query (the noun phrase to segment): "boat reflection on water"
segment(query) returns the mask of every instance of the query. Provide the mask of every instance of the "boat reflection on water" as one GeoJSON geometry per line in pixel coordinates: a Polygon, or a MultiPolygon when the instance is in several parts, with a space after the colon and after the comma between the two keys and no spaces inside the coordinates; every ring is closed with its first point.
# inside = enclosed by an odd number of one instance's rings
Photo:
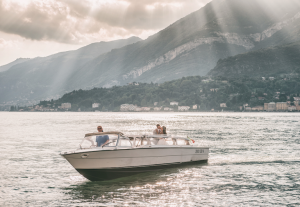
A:
{"type": "Polygon", "coordinates": [[[95,205],[95,203],[101,203],[101,205],[126,206],[125,204],[137,206],[143,206],[152,204],[155,206],[162,206],[163,203],[168,204],[172,203],[166,195],[170,194],[179,195],[182,197],[186,196],[190,196],[189,190],[194,190],[198,188],[196,184],[199,180],[203,179],[203,173],[205,173],[205,167],[209,164],[205,163],[197,165],[188,165],[181,167],[176,167],[158,171],[138,174],[132,176],[99,182],[81,182],[63,189],[67,195],[71,197],[73,202],[81,202],[84,200],[86,206],[87,204],[95,205]],[[161,205],[153,203],[156,201],[161,202],[161,205]],[[192,187],[187,183],[193,183],[192,187]]]}
{"type": "Polygon", "coordinates": [[[77,150],[72,152],[65,152],[61,154],[78,172],[91,181],[102,181],[135,175],[136,174],[155,171],[185,165],[207,162],[209,149],[208,147],[192,145],[190,139],[176,136],[154,135],[125,135],[120,132],[101,132],[97,133],[90,133],[85,135],[84,139],[77,150]],[[103,146],[101,146],[97,143],[99,136],[109,136],[109,142],[103,146]]]}

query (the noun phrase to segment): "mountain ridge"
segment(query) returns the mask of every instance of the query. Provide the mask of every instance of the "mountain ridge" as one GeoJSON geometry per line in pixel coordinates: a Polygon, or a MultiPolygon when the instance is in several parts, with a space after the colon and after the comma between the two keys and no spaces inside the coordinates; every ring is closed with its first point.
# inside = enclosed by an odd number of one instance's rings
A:
{"type": "Polygon", "coordinates": [[[17,58],[17,59],[11,62],[4,65],[0,66],[0,72],[3,72],[8,70],[13,66],[17,64],[23,63],[24,62],[30,60],[30,58],[17,58]]]}
{"type": "Polygon", "coordinates": [[[37,101],[41,98],[47,98],[56,97],[68,91],[68,87],[66,87],[68,78],[77,70],[93,59],[100,55],[108,52],[118,47],[122,47],[126,45],[141,41],[141,39],[137,37],[132,37],[127,39],[108,42],[93,43],[84,47],[71,51],[62,52],[50,55],[46,57],[40,57],[34,58],[20,64],[15,64],[6,71],[0,73],[0,101],[4,102],[19,99],[26,101],[27,100],[35,100],[37,101]]]}

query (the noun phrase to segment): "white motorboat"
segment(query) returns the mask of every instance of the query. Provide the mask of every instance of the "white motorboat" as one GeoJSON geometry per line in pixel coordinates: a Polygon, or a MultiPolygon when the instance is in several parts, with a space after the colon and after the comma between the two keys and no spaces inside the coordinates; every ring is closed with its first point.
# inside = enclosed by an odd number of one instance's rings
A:
{"type": "Polygon", "coordinates": [[[175,136],[157,135],[124,135],[120,132],[103,132],[99,133],[92,133],[86,134],[78,149],[72,152],[65,152],[61,154],[78,172],[91,181],[100,181],[113,179],[128,176],[139,173],[159,170],[180,165],[196,163],[207,162],[208,158],[209,148],[201,146],[194,145],[189,138],[175,136]],[[97,147],[97,136],[102,136],[107,134],[109,137],[109,142],[103,146],[97,147]]]}

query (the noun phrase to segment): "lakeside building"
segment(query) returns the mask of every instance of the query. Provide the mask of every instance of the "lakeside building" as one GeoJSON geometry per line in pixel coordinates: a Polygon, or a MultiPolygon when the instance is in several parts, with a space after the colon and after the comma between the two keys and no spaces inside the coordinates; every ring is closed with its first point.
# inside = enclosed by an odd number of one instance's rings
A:
{"type": "Polygon", "coordinates": [[[276,111],[284,111],[288,110],[288,107],[287,102],[277,102],[276,105],[276,111]]]}
{"type": "Polygon", "coordinates": [[[295,106],[290,106],[291,102],[287,101],[289,102],[275,102],[277,103],[272,102],[268,103],[264,103],[264,110],[267,111],[300,111],[300,106],[294,101],[295,106]]]}
{"type": "Polygon", "coordinates": [[[165,106],[164,111],[173,111],[175,109],[167,107],[166,107],[165,106]]]}
{"type": "Polygon", "coordinates": [[[92,108],[97,108],[101,105],[98,103],[93,103],[92,106],[92,108]]]}
{"type": "Polygon", "coordinates": [[[263,111],[264,109],[264,107],[262,106],[254,106],[256,107],[252,107],[252,111],[263,111]]]}
{"type": "Polygon", "coordinates": [[[142,111],[150,111],[152,109],[149,107],[142,107],[142,111]]]}
{"type": "MultiPolygon", "coordinates": [[[[197,105],[193,105],[193,109],[196,110],[198,109],[198,105],[196,104],[197,105]]],[[[200,109],[200,106],[199,107],[200,109]]]]}
{"type": "Polygon", "coordinates": [[[253,108],[246,106],[248,107],[245,107],[246,112],[247,111],[251,111],[252,109],[253,108]]]}
{"type": "Polygon", "coordinates": [[[170,102],[170,105],[174,105],[172,106],[177,105],[178,107],[178,102],[170,102]]]}
{"type": "Polygon", "coordinates": [[[296,105],[300,105],[300,97],[293,97],[294,99],[294,104],[296,105]]]}
{"type": "Polygon", "coordinates": [[[275,111],[276,107],[276,106],[275,102],[269,102],[271,103],[267,103],[267,109],[264,110],[268,111],[275,111]]]}
{"type": "Polygon", "coordinates": [[[268,103],[264,103],[264,110],[267,111],[268,111],[268,103]]]}
{"type": "Polygon", "coordinates": [[[137,106],[136,106],[132,104],[122,104],[120,107],[120,111],[135,111],[135,110],[137,106]]]}
{"type": "Polygon", "coordinates": [[[191,108],[189,106],[178,106],[178,111],[187,111],[191,108]]]}
{"type": "Polygon", "coordinates": [[[160,111],[162,108],[163,107],[154,107],[154,111],[160,111]]]}
{"type": "Polygon", "coordinates": [[[297,109],[297,107],[295,106],[289,106],[288,109],[288,111],[296,111],[297,109]]]}
{"type": "Polygon", "coordinates": [[[61,105],[61,109],[71,109],[71,103],[62,103],[61,105]]]}
{"type": "Polygon", "coordinates": [[[137,107],[136,106],[135,111],[142,111],[142,108],[141,107],[137,107]]]}

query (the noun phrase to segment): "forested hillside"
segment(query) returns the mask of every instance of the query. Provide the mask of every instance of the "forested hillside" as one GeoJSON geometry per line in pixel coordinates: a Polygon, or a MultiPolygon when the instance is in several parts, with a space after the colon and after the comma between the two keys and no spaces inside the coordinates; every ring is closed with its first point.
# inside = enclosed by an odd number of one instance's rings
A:
{"type": "Polygon", "coordinates": [[[100,103],[100,107],[95,110],[106,111],[120,111],[120,104],[133,104],[138,106],[142,106],[154,107],[154,102],[158,102],[158,106],[169,106],[171,101],[176,101],[182,106],[191,106],[195,104],[200,105],[200,110],[221,110],[220,103],[226,103],[228,107],[224,110],[239,110],[239,106],[247,103],[251,106],[262,106],[264,102],[279,101],[287,101],[288,96],[292,97],[297,96],[300,92],[300,77],[277,77],[273,80],[252,79],[245,77],[238,79],[230,79],[224,78],[208,79],[198,76],[192,77],[185,77],[177,80],[166,82],[160,85],[151,83],[151,84],[142,83],[123,86],[117,86],[110,88],[95,88],[91,90],[77,90],[66,94],[61,98],[57,100],[47,101],[41,101],[39,105],[55,107],[59,106],[63,103],[72,103],[72,111],[76,111],[80,108],[83,111],[92,111],[92,103],[100,103]]]}

